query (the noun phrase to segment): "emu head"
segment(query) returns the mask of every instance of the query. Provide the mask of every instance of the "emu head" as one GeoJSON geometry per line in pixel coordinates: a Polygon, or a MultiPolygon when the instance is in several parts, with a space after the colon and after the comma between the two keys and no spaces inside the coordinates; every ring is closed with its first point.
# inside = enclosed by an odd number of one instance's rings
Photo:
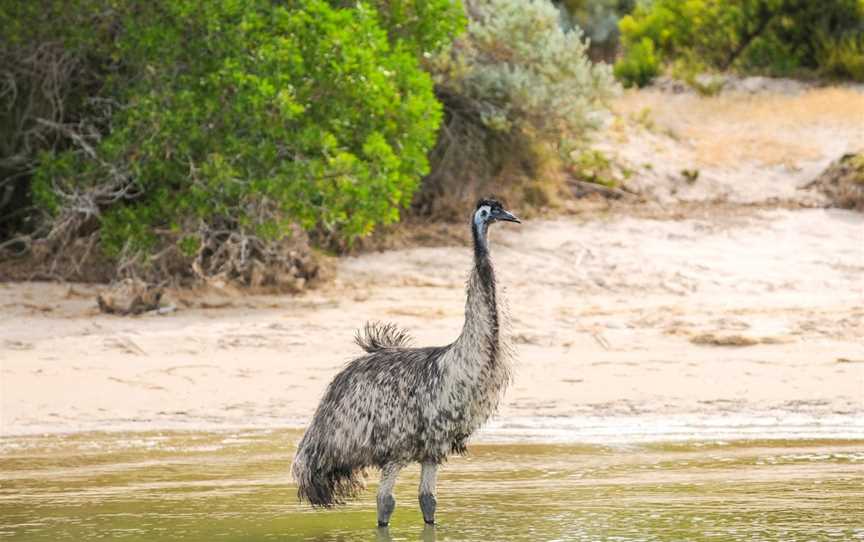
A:
{"type": "Polygon", "coordinates": [[[504,221],[522,223],[517,217],[505,209],[499,201],[492,199],[480,199],[476,206],[473,217],[473,222],[481,231],[485,231],[489,224],[499,221],[504,221]]]}

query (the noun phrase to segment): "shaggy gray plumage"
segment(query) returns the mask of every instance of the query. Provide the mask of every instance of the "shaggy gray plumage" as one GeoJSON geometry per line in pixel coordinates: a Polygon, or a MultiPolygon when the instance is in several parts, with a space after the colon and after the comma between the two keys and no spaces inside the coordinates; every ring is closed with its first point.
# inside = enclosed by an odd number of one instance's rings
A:
{"type": "Polygon", "coordinates": [[[496,410],[501,396],[510,379],[509,350],[502,329],[502,316],[487,241],[488,225],[499,220],[519,222],[495,200],[480,200],[472,216],[474,263],[468,283],[465,321],[461,335],[451,344],[438,347],[411,348],[409,335],[392,324],[369,323],[355,340],[368,354],[351,361],[331,382],[298,448],[292,467],[300,498],[316,506],[331,507],[357,494],[364,486],[365,469],[375,466],[383,470],[378,499],[378,525],[386,525],[395,506],[392,489],[399,471],[407,463],[420,462],[423,467],[419,501],[427,523],[434,522],[436,468],[452,453],[465,453],[467,440],[496,410]]]}

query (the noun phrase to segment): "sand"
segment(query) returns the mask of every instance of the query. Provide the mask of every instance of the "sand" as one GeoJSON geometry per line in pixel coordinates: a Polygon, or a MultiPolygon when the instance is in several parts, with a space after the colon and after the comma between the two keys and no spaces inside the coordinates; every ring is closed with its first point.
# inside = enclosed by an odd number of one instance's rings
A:
{"type": "MultiPolygon", "coordinates": [[[[666,221],[620,217],[584,222],[568,219],[499,226],[493,235],[494,255],[511,310],[513,336],[519,353],[516,377],[501,410],[501,418],[734,414],[761,415],[776,412],[813,416],[864,416],[864,325],[862,236],[864,216],[839,210],[772,210],[731,218],[722,216],[666,221]]],[[[463,319],[464,283],[471,256],[467,247],[405,249],[342,259],[334,285],[295,297],[253,296],[210,290],[201,296],[211,308],[184,308],[167,315],[120,317],[100,314],[94,303],[96,287],[34,283],[1,285],[2,434],[103,429],[242,425],[302,426],[312,414],[327,381],[359,350],[352,342],[353,331],[367,319],[394,321],[412,332],[418,345],[445,344],[457,335],[463,319]]]]}
{"type": "Polygon", "coordinates": [[[671,206],[680,202],[727,202],[746,205],[788,203],[818,205],[826,202],[821,195],[800,188],[819,175],[831,161],[846,153],[864,151],[864,85],[840,87],[808,87],[789,80],[778,80],[769,93],[731,92],[708,98],[690,92],[674,94],[653,89],[626,92],[614,105],[615,115],[595,146],[631,169],[634,174],[624,182],[628,188],[648,196],[654,202],[671,206]]]}
{"type": "MultiPolygon", "coordinates": [[[[809,116],[815,105],[843,98],[856,113],[864,95],[845,89],[818,89],[799,94],[747,99],[717,98],[678,97],[663,101],[651,91],[623,96],[617,104],[623,112],[648,102],[657,121],[651,130],[613,127],[601,145],[615,143],[622,154],[642,160],[658,140],[670,147],[655,156],[654,176],[638,173],[633,182],[653,183],[657,203],[667,209],[671,198],[714,202],[661,218],[626,210],[495,225],[492,235],[493,255],[510,308],[517,359],[515,378],[498,415],[484,434],[490,438],[591,439],[597,435],[629,433],[647,438],[758,438],[776,436],[864,437],[864,215],[839,210],[789,208],[818,203],[818,197],[798,190],[807,172],[864,140],[864,130],[852,128],[848,117],[823,108],[818,123],[809,116]],[[751,120],[753,108],[765,111],[753,141],[768,141],[773,133],[782,144],[767,163],[751,142],[716,159],[706,149],[728,146],[751,120]],[[674,172],[682,163],[697,164],[701,178],[673,194],[656,171],[674,172]],[[687,107],[702,114],[708,128],[681,136],[664,135],[687,107]],[[799,115],[797,124],[781,117],[785,109],[799,115]],[[742,180],[749,174],[760,180],[748,184],[742,180]]],[[[167,314],[123,317],[101,314],[94,303],[99,286],[38,283],[0,283],[0,435],[127,429],[254,427],[302,427],[310,418],[327,383],[343,364],[361,352],[352,342],[353,332],[367,320],[393,321],[412,332],[416,345],[446,344],[458,334],[463,321],[464,285],[470,264],[469,246],[393,250],[340,259],[334,283],[296,296],[254,295],[228,288],[168,293],[177,310],[167,314]]]]}

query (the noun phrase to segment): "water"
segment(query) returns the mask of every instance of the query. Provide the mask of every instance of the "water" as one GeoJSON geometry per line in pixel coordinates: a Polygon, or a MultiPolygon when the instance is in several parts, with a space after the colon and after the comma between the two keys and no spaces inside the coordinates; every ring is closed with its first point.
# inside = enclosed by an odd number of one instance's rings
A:
{"type": "Polygon", "coordinates": [[[418,468],[406,468],[397,486],[397,509],[389,529],[375,529],[374,481],[363,497],[343,508],[318,512],[298,503],[288,475],[289,459],[300,434],[296,431],[252,430],[224,432],[101,433],[0,438],[0,539],[13,541],[168,540],[282,541],[483,540],[670,541],[864,541],[864,440],[768,440],[620,444],[475,444],[468,457],[452,459],[441,471],[439,482],[439,527],[424,529],[417,503],[418,468]]]}

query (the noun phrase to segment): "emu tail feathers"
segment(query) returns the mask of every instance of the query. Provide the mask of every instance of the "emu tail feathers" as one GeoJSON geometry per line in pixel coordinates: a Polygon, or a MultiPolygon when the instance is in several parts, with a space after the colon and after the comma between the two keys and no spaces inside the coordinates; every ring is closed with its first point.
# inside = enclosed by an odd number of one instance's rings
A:
{"type": "Polygon", "coordinates": [[[365,487],[363,470],[344,466],[319,465],[319,460],[302,441],[292,465],[292,475],[298,487],[298,499],[305,500],[314,507],[328,507],[344,504],[347,499],[354,497],[365,487]]]}
{"type": "Polygon", "coordinates": [[[363,330],[358,330],[355,336],[355,342],[364,350],[369,353],[373,353],[388,348],[395,348],[408,346],[412,340],[411,336],[405,331],[399,328],[394,324],[390,323],[372,322],[367,322],[363,330]]]}

